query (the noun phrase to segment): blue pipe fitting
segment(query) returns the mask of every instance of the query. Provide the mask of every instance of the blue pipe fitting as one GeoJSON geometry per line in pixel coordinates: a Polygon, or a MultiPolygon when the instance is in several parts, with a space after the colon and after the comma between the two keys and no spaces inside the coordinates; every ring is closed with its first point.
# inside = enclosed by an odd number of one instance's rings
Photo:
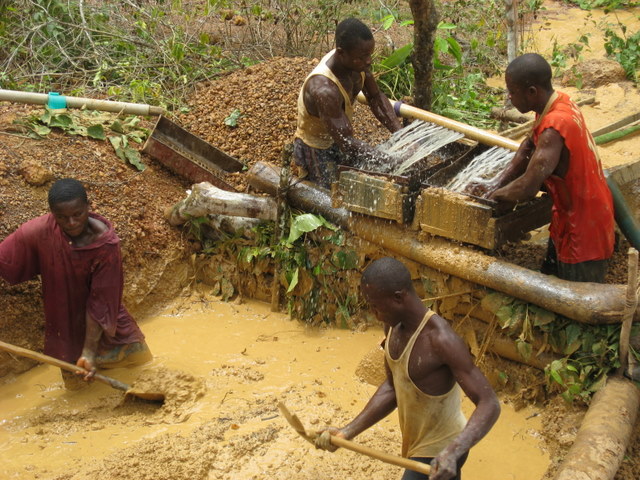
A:
{"type": "Polygon", "coordinates": [[[51,109],[62,109],[67,107],[66,101],[66,97],[61,95],[57,92],[49,92],[48,97],[48,101],[47,106],[51,109]]]}

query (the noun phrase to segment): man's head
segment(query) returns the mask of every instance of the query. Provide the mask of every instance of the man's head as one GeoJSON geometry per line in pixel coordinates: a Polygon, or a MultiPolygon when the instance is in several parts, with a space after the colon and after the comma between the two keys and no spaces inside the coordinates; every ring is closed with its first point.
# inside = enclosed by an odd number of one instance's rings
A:
{"type": "Polygon", "coordinates": [[[335,34],[336,51],[339,56],[341,64],[347,69],[360,72],[367,70],[371,64],[371,56],[375,47],[375,42],[371,30],[362,22],[355,18],[347,18],[338,24],[335,34]]]}
{"type": "Polygon", "coordinates": [[[48,193],[48,201],[50,209],[57,223],[60,227],[69,237],[74,238],[83,234],[87,228],[89,215],[89,205],[86,191],[82,183],[77,180],[69,178],[65,178],[57,181],[53,184],[48,193]]]}
{"type": "Polygon", "coordinates": [[[406,308],[406,302],[409,296],[415,294],[410,274],[405,265],[395,259],[388,257],[384,257],[371,263],[365,270],[361,279],[361,289],[365,299],[378,319],[392,327],[402,319],[401,314],[406,308]]]}
{"type": "Polygon", "coordinates": [[[542,56],[533,53],[529,53],[520,56],[513,60],[508,66],[505,73],[505,78],[510,99],[514,107],[518,109],[522,114],[533,110],[540,114],[540,104],[542,104],[542,108],[553,91],[551,82],[552,72],[550,65],[542,56]]]}

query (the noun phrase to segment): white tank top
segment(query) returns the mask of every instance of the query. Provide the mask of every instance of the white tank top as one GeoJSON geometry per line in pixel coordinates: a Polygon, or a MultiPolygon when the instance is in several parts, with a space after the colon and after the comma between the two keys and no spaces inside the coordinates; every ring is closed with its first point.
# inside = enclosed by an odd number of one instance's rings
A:
{"type": "MultiPolygon", "coordinates": [[[[318,117],[310,114],[307,110],[304,104],[304,97],[303,93],[307,82],[312,76],[319,75],[324,76],[336,84],[344,99],[345,113],[351,123],[353,115],[353,105],[349,96],[339,80],[327,65],[327,62],[335,52],[335,49],[325,55],[311,73],[307,76],[299,94],[297,105],[297,128],[295,134],[295,138],[299,138],[306,144],[311,147],[319,149],[327,149],[331,147],[334,142],[323,121],[318,117]]],[[[361,74],[362,83],[360,89],[364,84],[364,73],[361,74]]]]}
{"type": "Polygon", "coordinates": [[[465,428],[466,420],[461,409],[461,388],[456,382],[451,390],[443,395],[435,396],[426,394],[419,389],[410,378],[408,369],[409,359],[417,338],[422,331],[434,312],[429,309],[418,328],[411,337],[399,358],[394,360],[389,353],[389,339],[393,333],[393,328],[388,334],[385,343],[385,356],[392,374],[398,409],[399,422],[402,433],[402,457],[435,457],[465,428]]]}

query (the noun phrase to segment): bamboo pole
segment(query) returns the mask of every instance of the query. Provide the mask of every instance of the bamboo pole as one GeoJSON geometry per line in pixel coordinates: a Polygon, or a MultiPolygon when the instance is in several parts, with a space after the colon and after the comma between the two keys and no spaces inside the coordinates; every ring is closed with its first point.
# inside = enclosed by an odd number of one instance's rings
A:
{"type": "Polygon", "coordinates": [[[620,366],[622,372],[629,366],[629,349],[630,335],[634,313],[638,305],[638,294],[637,290],[638,286],[638,251],[634,248],[629,248],[628,255],[628,278],[625,307],[624,316],[620,336],[619,352],[620,366]]]}
{"type": "MultiPolygon", "coordinates": [[[[286,144],[283,149],[281,158],[282,166],[280,172],[279,184],[276,193],[276,207],[277,211],[273,239],[273,245],[275,246],[284,239],[286,232],[286,222],[289,212],[287,200],[287,190],[289,186],[290,174],[290,168],[293,152],[293,144],[286,144]]],[[[275,260],[270,309],[273,313],[279,311],[280,305],[280,261],[277,257],[275,260]]]]}

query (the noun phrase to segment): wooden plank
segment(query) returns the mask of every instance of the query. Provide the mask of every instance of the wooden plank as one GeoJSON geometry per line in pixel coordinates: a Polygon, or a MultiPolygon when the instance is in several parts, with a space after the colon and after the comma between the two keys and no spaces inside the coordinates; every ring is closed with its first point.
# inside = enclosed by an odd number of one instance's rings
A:
{"type": "Polygon", "coordinates": [[[605,175],[612,176],[614,181],[620,186],[623,186],[624,184],[632,182],[640,178],[640,159],[635,161],[635,162],[619,166],[613,167],[609,169],[605,170],[605,175]]]}

